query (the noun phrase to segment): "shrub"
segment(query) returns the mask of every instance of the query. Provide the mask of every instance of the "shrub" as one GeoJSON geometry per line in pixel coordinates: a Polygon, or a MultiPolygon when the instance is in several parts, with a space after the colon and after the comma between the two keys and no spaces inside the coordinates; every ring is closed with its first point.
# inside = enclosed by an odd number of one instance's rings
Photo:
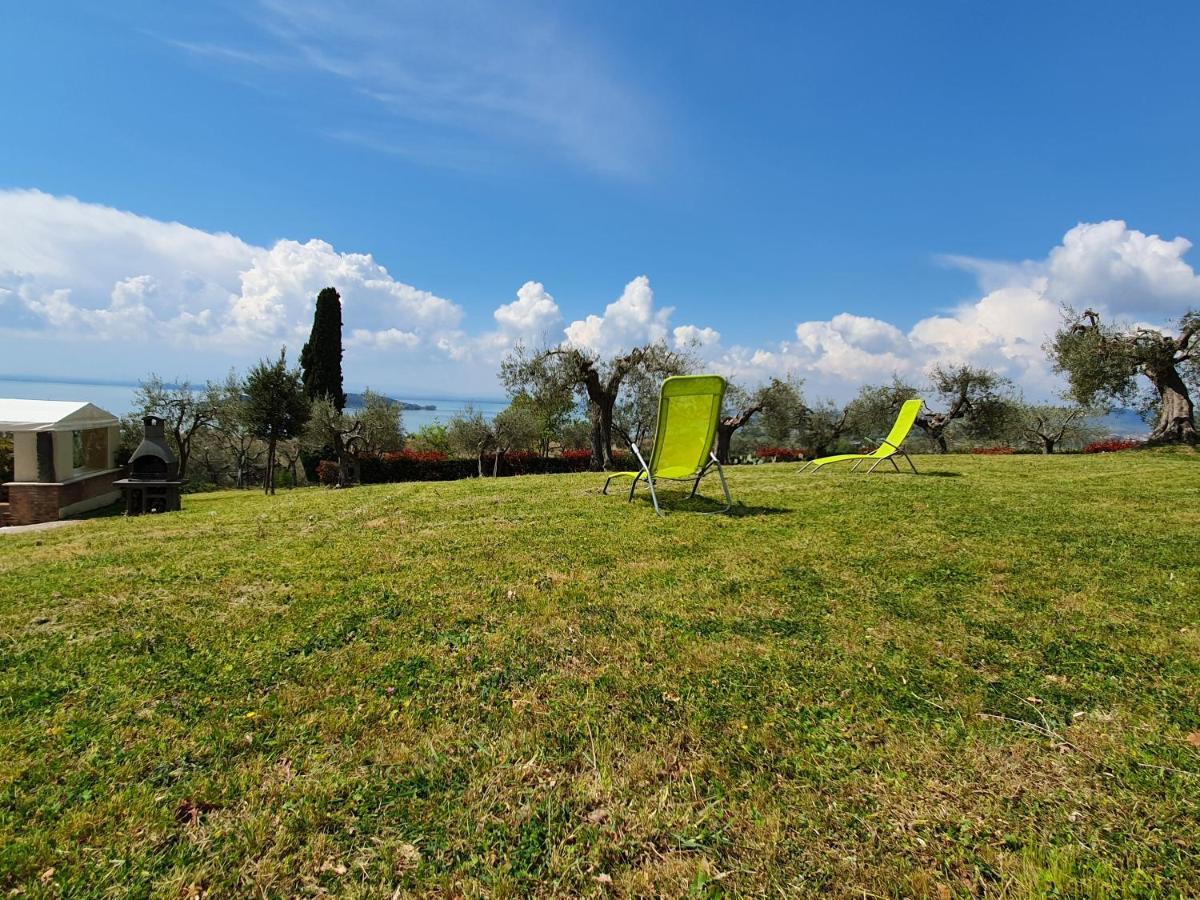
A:
{"type": "Polygon", "coordinates": [[[756,448],[754,452],[758,459],[778,461],[795,461],[803,459],[807,453],[802,449],[783,447],[771,447],[768,446],[756,448]]]}
{"type": "MultiPolygon", "coordinates": [[[[479,463],[474,459],[452,459],[437,451],[400,451],[376,455],[363,455],[359,457],[360,476],[363,484],[411,481],[436,481],[461,479],[477,476],[479,463]]],[[[499,476],[554,474],[587,471],[591,460],[590,452],[579,453],[575,452],[556,457],[543,457],[531,451],[515,451],[500,455],[498,471],[499,476]]],[[[494,454],[486,454],[483,459],[484,476],[491,476],[495,463],[494,454]]]]}
{"type": "Polygon", "coordinates": [[[399,451],[394,451],[381,454],[381,458],[388,461],[405,460],[417,463],[425,463],[445,461],[450,458],[448,454],[439,450],[418,450],[406,449],[399,451]]]}
{"type": "Polygon", "coordinates": [[[970,453],[978,455],[1010,455],[1016,452],[1013,447],[1003,446],[998,446],[994,447],[971,447],[970,453]]]}
{"type": "Polygon", "coordinates": [[[1089,443],[1081,449],[1083,453],[1115,452],[1137,448],[1141,446],[1141,442],[1133,439],[1116,438],[1115,437],[1089,443]]]}
{"type": "Polygon", "coordinates": [[[321,460],[317,463],[316,470],[316,477],[320,484],[328,486],[337,484],[338,479],[339,465],[336,461],[328,460],[321,460]]]}

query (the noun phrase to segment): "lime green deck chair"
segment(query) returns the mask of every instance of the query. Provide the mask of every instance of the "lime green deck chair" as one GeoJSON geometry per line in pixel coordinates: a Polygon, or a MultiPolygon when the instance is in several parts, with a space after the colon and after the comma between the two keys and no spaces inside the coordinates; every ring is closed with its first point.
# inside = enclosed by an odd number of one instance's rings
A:
{"type": "Polygon", "coordinates": [[[909,434],[923,405],[923,401],[919,397],[904,402],[890,432],[875,451],[869,454],[845,454],[830,456],[809,461],[800,469],[801,473],[808,471],[815,472],[824,466],[834,463],[855,460],[852,472],[865,462],[872,461],[868,474],[884,462],[890,462],[896,470],[900,471],[895,459],[897,455],[903,456],[908,462],[914,474],[918,473],[910,456],[902,448],[902,444],[909,434]]]}
{"type": "Polygon", "coordinates": [[[726,512],[732,507],[732,499],[720,464],[712,450],[726,387],[725,379],[716,375],[671,376],[665,380],[661,389],[655,438],[649,464],[635,444],[631,448],[642,467],[640,471],[613,473],[605,482],[603,493],[607,495],[609,486],[617,478],[633,478],[627,500],[632,501],[637,484],[644,478],[649,488],[655,513],[664,515],[657,498],[656,483],[661,480],[694,481],[689,497],[694,496],[704,475],[715,466],[725,497],[726,507],[713,512],[726,512]]]}

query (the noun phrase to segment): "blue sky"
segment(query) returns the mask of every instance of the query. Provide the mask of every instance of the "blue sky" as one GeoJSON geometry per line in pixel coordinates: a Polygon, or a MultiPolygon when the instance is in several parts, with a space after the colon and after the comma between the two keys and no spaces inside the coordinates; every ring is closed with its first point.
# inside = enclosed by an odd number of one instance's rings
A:
{"type": "Polygon", "coordinates": [[[348,352],[348,378],[392,389],[494,393],[494,358],[516,337],[556,339],[576,321],[575,338],[600,350],[694,326],[714,367],[750,381],[786,367],[835,396],[890,368],[913,372],[983,336],[977,360],[998,365],[1033,390],[1049,390],[1051,376],[1032,357],[1037,334],[1011,335],[981,320],[1046,318],[1028,309],[1030,291],[1050,303],[1105,293],[1112,313],[1159,322],[1200,298],[1183,239],[1197,238],[1200,8],[1193,4],[1042,3],[500,4],[272,3],[7,4],[0,16],[8,39],[0,64],[0,114],[6,126],[0,153],[0,238],[0,329],[10,347],[0,372],[136,378],[117,320],[136,287],[142,313],[161,320],[165,351],[150,360],[202,379],[253,361],[299,333],[309,281],[338,277],[351,254],[362,290],[347,297],[347,329],[361,324],[361,353],[348,352]],[[248,295],[243,272],[260,269],[253,310],[229,311],[227,294],[248,295]],[[172,221],[197,231],[195,244],[164,251],[172,221]],[[531,281],[540,287],[505,319],[495,313],[531,281]],[[235,234],[239,249],[208,246],[199,235],[235,234]],[[378,271],[401,285],[380,299],[378,271]],[[946,335],[945,317],[972,333],[946,335]],[[113,212],[143,217],[136,229],[113,212]]]}

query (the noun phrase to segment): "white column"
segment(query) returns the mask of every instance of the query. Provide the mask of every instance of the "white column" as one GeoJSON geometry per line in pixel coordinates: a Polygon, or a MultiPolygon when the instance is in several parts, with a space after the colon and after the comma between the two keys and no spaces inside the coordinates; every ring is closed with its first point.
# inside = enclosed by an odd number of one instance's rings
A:
{"type": "Polygon", "coordinates": [[[38,480],[37,459],[36,432],[17,432],[13,434],[14,448],[14,482],[34,482],[38,480]]]}
{"type": "Polygon", "coordinates": [[[54,464],[56,481],[61,482],[72,477],[74,470],[73,460],[74,456],[73,433],[69,431],[55,431],[53,435],[54,464]]]}

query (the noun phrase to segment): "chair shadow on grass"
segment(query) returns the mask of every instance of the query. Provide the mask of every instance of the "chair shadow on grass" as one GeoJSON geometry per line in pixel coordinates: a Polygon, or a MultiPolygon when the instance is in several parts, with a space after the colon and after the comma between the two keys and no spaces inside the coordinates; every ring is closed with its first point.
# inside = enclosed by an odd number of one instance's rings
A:
{"type": "MultiPolygon", "coordinates": [[[[733,518],[786,514],[796,510],[779,507],[755,505],[748,505],[735,498],[732,506],[726,513],[724,500],[700,495],[693,497],[687,496],[687,492],[677,493],[659,491],[659,505],[667,515],[675,513],[683,514],[704,515],[724,514],[733,518]]],[[[643,505],[653,511],[653,506],[648,493],[644,494],[638,493],[634,498],[634,503],[643,505]]]]}

